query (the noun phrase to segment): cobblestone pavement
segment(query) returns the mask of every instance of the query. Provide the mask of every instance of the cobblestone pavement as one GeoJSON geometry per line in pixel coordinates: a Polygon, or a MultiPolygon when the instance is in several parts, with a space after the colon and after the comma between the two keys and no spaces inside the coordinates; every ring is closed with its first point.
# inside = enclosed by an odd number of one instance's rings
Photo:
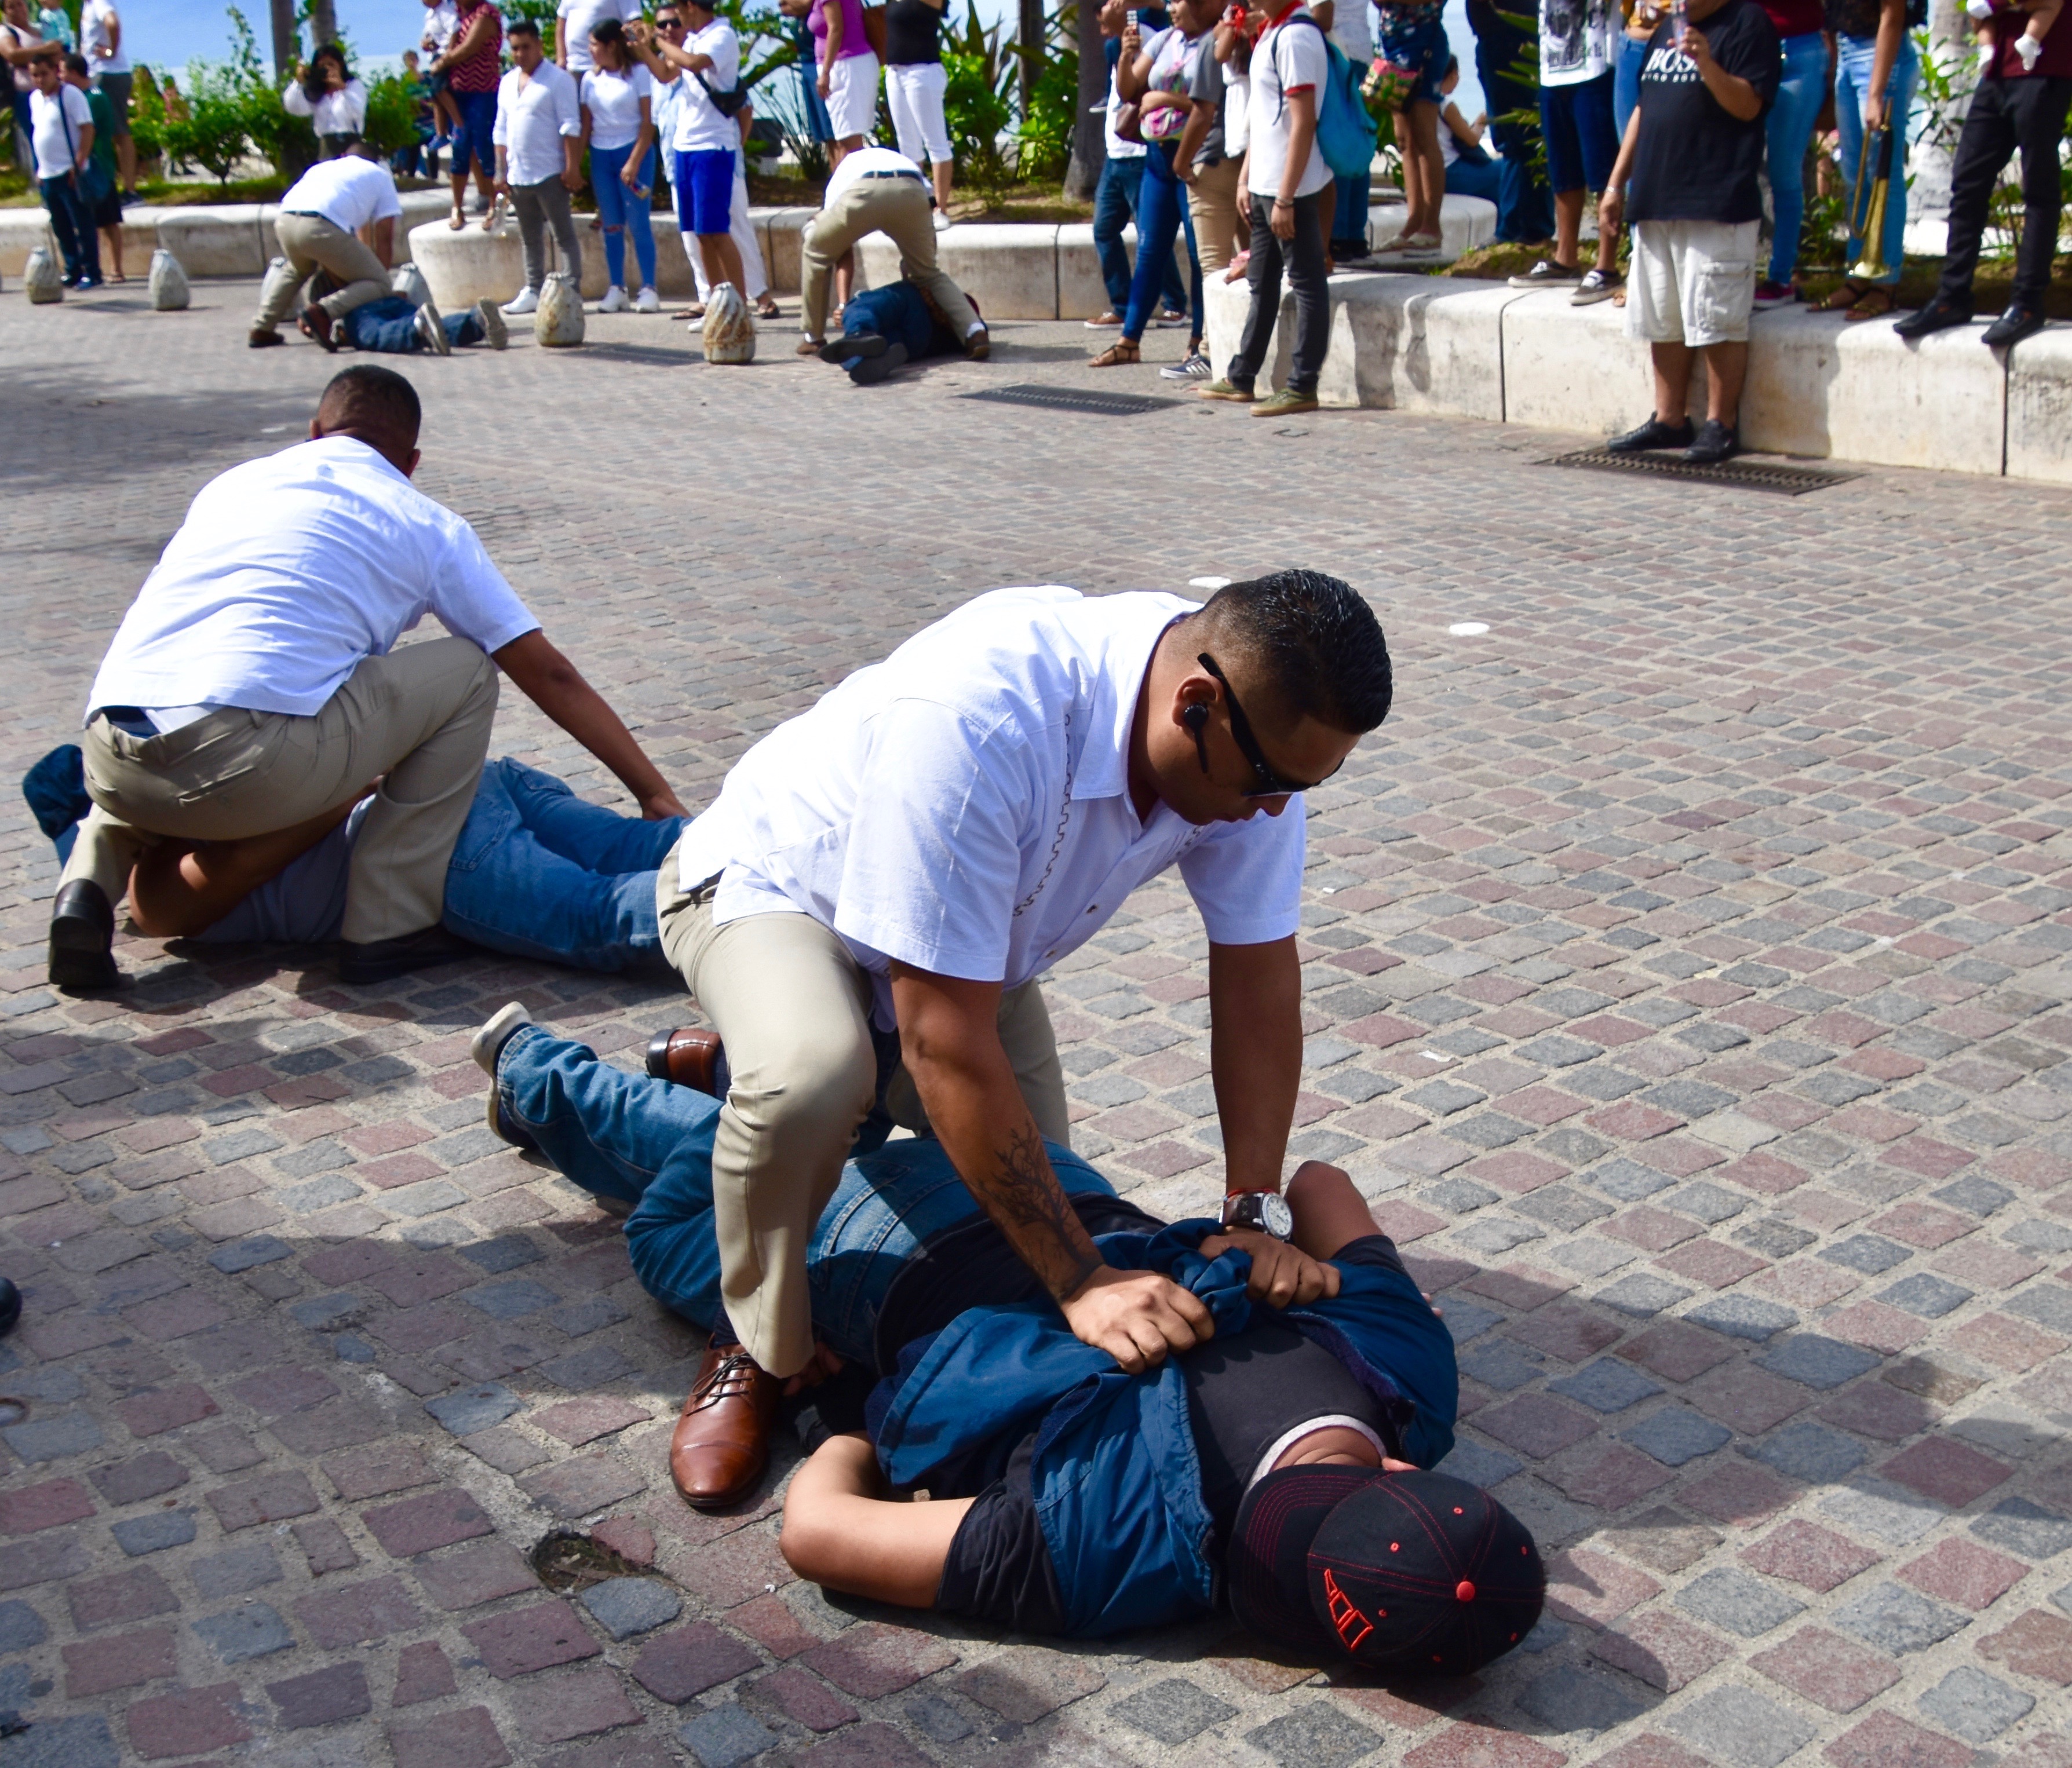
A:
{"type": "MultiPolygon", "coordinates": [[[[686,1009],[668,991],[485,958],[377,989],[343,989],[324,958],[124,945],[119,999],[60,999],[41,975],[52,855],[10,794],[0,810],[0,1264],[28,1296],[0,1374],[21,1415],[0,1430],[0,1704],[33,1721],[0,1743],[7,1768],[144,1762],[473,1768],[800,1761],[822,1768],[948,1762],[1490,1768],[2065,1766],[2072,1653],[2072,994],[2065,493],[1882,471],[1799,500],[1544,470],[1560,438],[1367,412],[1268,425],[1190,404],[1127,420],[1055,414],[951,396],[1013,380],[1083,384],[1078,326],[1003,326],[997,357],[863,393],[770,330],[753,369],[690,366],[677,330],[596,322],[588,350],[413,363],[430,406],[422,482],[457,508],[693,800],[755,735],[970,593],[1018,580],[1166,587],[1297,561],[1346,574],[1375,597],[1400,660],[1398,713],[1314,802],[1305,950],[1309,1043],[1296,1151],[1346,1163],[1448,1311],[1466,1375],[1457,1471],[1490,1484],[1540,1532],[1555,1579],[1547,1618],[1520,1651],[1463,1684],[1384,1688],[1289,1663],[1219,1623],[1062,1650],[821,1598],[775,1552],[775,1483],[750,1514],[701,1518],[674,1500],[663,1455],[695,1340],[639,1294],[612,1224],[485,1131],[466,1034],[508,997],[623,1062],[686,1009]],[[587,1531],[627,1574],[569,1596],[541,1586],[528,1556],[553,1530],[587,1531]]],[[[70,730],[105,638],[196,486],[300,430],[330,359],[240,347],[249,287],[204,284],[189,314],[154,317],[138,295],[0,312],[9,382],[0,752],[9,778],[70,730]]],[[[1199,929],[1178,886],[1155,885],[1051,982],[1085,1151],[1154,1208],[1191,1209],[1218,1188],[1199,929]]],[[[612,793],[527,706],[505,704],[498,746],[612,793]]],[[[1100,384],[1166,391],[1149,367],[1100,384]]]]}

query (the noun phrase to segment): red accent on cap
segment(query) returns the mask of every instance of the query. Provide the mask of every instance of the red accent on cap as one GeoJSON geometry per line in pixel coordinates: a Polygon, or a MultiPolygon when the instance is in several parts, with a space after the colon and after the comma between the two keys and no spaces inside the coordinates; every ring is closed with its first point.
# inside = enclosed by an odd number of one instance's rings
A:
{"type": "Polygon", "coordinates": [[[1400,1550],[1400,1543],[1392,1542],[1390,1545],[1390,1551],[1393,1553],[1400,1550]]]}
{"type": "Polygon", "coordinates": [[[1463,1580],[1457,1586],[1455,1594],[1457,1599],[1464,1602],[1472,1602],[1475,1598],[1476,1593],[1474,1585],[1470,1581],[1463,1580]]]}

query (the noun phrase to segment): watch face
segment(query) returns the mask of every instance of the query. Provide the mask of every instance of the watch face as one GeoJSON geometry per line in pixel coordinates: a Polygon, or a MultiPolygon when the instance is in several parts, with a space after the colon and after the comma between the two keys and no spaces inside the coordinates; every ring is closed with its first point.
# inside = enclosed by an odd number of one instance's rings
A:
{"type": "Polygon", "coordinates": [[[1291,1237],[1293,1224],[1292,1211],[1284,1197],[1277,1193],[1261,1193],[1259,1212],[1261,1226],[1265,1232],[1276,1238],[1285,1241],[1291,1237]]]}

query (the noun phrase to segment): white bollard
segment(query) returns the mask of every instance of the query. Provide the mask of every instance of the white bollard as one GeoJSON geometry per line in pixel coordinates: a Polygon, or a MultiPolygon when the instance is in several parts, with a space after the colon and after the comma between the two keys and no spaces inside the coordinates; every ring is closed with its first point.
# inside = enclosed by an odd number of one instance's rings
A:
{"type": "Polygon", "coordinates": [[[61,302],[64,297],[63,277],[56,260],[47,247],[39,246],[32,250],[25,265],[23,280],[24,290],[31,304],[44,304],[61,302]]]}
{"type": "Polygon", "coordinates": [[[189,306],[191,294],[189,281],[180,262],[170,251],[161,247],[153,252],[149,273],[149,290],[154,311],[183,310],[189,306]]]}
{"type": "Polygon", "coordinates": [[[753,360],[756,346],[756,330],[752,311],[739,291],[730,282],[722,282],[712,289],[702,324],[701,335],[705,357],[709,363],[722,364],[745,364],[753,360]]]}
{"type": "Polygon", "coordinates": [[[557,271],[546,275],[534,318],[535,342],[540,345],[552,347],[569,347],[582,345],[586,333],[582,298],[573,277],[557,271]]]}

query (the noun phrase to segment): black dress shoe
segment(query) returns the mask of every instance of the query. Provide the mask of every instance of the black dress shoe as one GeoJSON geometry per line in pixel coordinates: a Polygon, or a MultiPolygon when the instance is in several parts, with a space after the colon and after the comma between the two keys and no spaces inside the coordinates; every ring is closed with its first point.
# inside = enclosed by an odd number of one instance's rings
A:
{"type": "Polygon", "coordinates": [[[875,357],[884,353],[887,347],[887,340],[882,335],[873,333],[843,333],[819,347],[818,353],[821,359],[829,363],[843,364],[853,359],[875,357]]]}
{"type": "Polygon", "coordinates": [[[2012,303],[1983,333],[1983,342],[1991,348],[2012,346],[2045,328],[2045,316],[2036,309],[2012,303]]]}
{"type": "Polygon", "coordinates": [[[21,1311],[21,1296],[17,1286],[10,1279],[0,1278],[0,1336],[11,1331],[18,1320],[21,1311]]]}
{"type": "Polygon", "coordinates": [[[1906,339],[1920,338],[1939,331],[1969,324],[1972,317],[1970,310],[1938,296],[1918,310],[1897,321],[1893,328],[1896,335],[1906,339]]]}
{"type": "Polygon", "coordinates": [[[47,978],[53,986],[68,991],[102,990],[117,987],[121,979],[112,952],[114,920],[113,908],[101,887],[88,879],[80,879],[62,886],[55,900],[49,934],[47,978]]]}
{"type": "Polygon", "coordinates": [[[410,934],[380,941],[342,944],[339,966],[340,980],[349,984],[363,985],[384,981],[469,955],[477,949],[472,943],[435,924],[410,934]]]}
{"type": "Polygon", "coordinates": [[[1689,448],[1694,438],[1693,428],[1688,418],[1679,425],[1666,424],[1658,417],[1652,416],[1636,429],[1611,438],[1605,445],[1608,452],[1622,453],[1689,448]]]}
{"type": "Polygon", "coordinates": [[[882,382],[908,361],[908,351],[902,343],[893,343],[881,355],[849,365],[848,371],[853,384],[861,386],[875,385],[882,382]]]}
{"type": "Polygon", "coordinates": [[[1716,420],[1708,419],[1685,453],[1686,461],[1695,465],[1720,465],[1741,451],[1736,429],[1716,420]]]}

